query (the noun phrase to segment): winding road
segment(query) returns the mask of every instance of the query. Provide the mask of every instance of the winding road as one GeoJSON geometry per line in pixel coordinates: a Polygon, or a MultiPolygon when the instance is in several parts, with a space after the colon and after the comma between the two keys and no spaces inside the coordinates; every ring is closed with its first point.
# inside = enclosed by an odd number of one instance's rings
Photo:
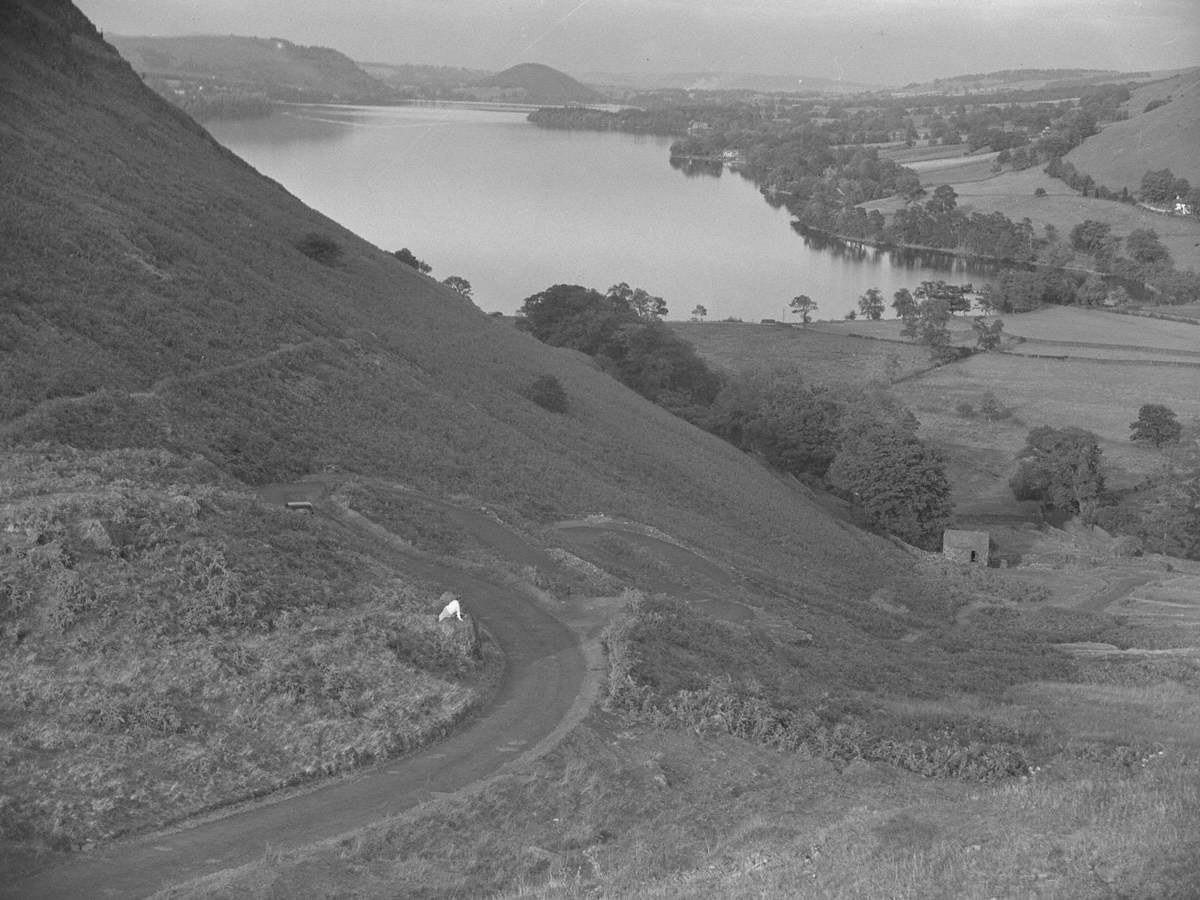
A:
{"type": "MultiPolygon", "coordinates": [[[[490,703],[442,741],[314,787],[234,807],[173,829],[110,844],[12,883],[0,883],[0,897],[24,900],[109,897],[138,898],[220,871],[252,863],[268,851],[285,851],[327,839],[406,811],[426,801],[470,787],[548,746],[587,713],[605,670],[595,639],[615,607],[599,598],[578,598],[556,615],[501,575],[491,580],[422,553],[385,528],[352,509],[336,489],[340,476],[331,475],[259,489],[260,496],[273,503],[307,499],[323,514],[358,532],[365,539],[387,544],[408,576],[460,594],[466,606],[504,653],[507,665],[490,703]]],[[[613,521],[599,525],[561,522],[556,532],[600,565],[611,564],[602,538],[617,535],[706,584],[706,588],[680,585],[665,577],[639,576],[638,586],[683,597],[706,614],[735,623],[755,617],[754,609],[727,597],[740,580],[696,552],[613,521]]],[[[506,560],[552,572],[559,562],[543,548],[532,544],[485,511],[467,508],[382,480],[374,486],[404,492],[441,508],[447,520],[506,560]]]]}
{"type": "MultiPolygon", "coordinates": [[[[496,773],[552,734],[585,692],[589,664],[578,635],[531,599],[501,581],[486,580],[413,552],[398,538],[391,536],[392,549],[403,552],[405,573],[459,593],[488,634],[505,651],[506,667],[491,703],[456,732],[440,742],[304,792],[235,809],[225,814],[171,831],[118,842],[13,883],[0,883],[0,896],[33,900],[41,898],[145,897],[171,885],[251,862],[268,850],[286,850],[328,838],[402,812],[439,795],[455,792],[496,773]]],[[[486,516],[461,508],[454,513],[460,524],[500,552],[523,561],[550,557],[486,516]]],[[[343,506],[333,505],[329,513],[361,528],[367,521],[343,506]]],[[[386,541],[390,533],[375,525],[368,533],[386,541]]]]}

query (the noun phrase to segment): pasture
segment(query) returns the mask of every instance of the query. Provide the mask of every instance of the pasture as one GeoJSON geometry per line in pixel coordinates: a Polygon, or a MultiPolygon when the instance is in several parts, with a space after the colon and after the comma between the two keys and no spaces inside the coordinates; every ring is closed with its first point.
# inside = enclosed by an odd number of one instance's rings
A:
{"type": "Polygon", "coordinates": [[[867,328],[858,328],[859,323],[815,323],[806,327],[741,323],[694,323],[672,322],[670,328],[693,345],[706,361],[729,372],[757,369],[797,368],[808,382],[826,384],[863,384],[873,381],[886,383],[930,368],[928,353],[922,348],[907,342],[897,342],[898,328],[880,328],[872,335],[870,326],[886,326],[892,323],[863,323],[867,328]]]}
{"type": "MultiPolygon", "coordinates": [[[[1061,181],[1045,175],[1040,166],[1020,171],[991,172],[991,163],[976,157],[955,156],[937,160],[923,160],[911,165],[921,177],[923,186],[930,191],[938,185],[949,184],[957,191],[959,208],[986,214],[999,212],[1015,222],[1029,217],[1040,237],[1047,225],[1054,227],[1065,240],[1073,227],[1088,219],[1112,223],[1112,234],[1125,238],[1135,228],[1153,228],[1169,251],[1176,268],[1200,270],[1200,221],[1192,218],[1165,215],[1124,203],[1082,196],[1061,181]],[[1034,196],[1039,187],[1046,192],[1044,196],[1034,196]]],[[[877,209],[889,216],[905,204],[902,198],[893,197],[862,204],[866,210],[877,209]]]]}
{"type": "MultiPolygon", "coordinates": [[[[919,416],[923,436],[946,451],[958,518],[963,521],[978,517],[1023,518],[1033,511],[1013,500],[1007,484],[1029,430],[1040,425],[1080,427],[1097,433],[1113,487],[1130,486],[1162,465],[1162,455],[1154,449],[1129,442],[1130,427],[1143,403],[1159,403],[1173,409],[1183,423],[1200,419],[1200,327],[1169,320],[1074,308],[1047,308],[1033,313],[1005,316],[1005,333],[1024,340],[1009,345],[1007,352],[980,354],[950,365],[932,368],[925,349],[901,339],[899,320],[818,322],[805,327],[759,326],[727,323],[671,325],[707,360],[729,370],[793,366],[811,383],[840,384],[891,381],[899,399],[919,416]],[[959,413],[960,403],[976,408],[989,391],[1012,413],[1009,417],[993,422],[959,413]]],[[[969,319],[957,317],[951,323],[954,342],[968,347],[975,342],[969,319]]]]}

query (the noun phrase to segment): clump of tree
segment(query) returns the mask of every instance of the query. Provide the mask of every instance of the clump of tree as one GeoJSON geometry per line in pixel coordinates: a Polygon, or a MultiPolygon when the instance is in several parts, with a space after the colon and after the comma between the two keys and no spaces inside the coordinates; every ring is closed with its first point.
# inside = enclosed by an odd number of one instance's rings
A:
{"type": "Polygon", "coordinates": [[[711,431],[780,470],[812,483],[830,487],[850,501],[864,525],[895,535],[918,546],[936,547],[950,514],[950,491],[943,457],[917,439],[917,419],[885,393],[855,389],[838,390],[806,383],[797,371],[786,369],[733,376],[718,396],[704,424],[711,431]]]}
{"type": "Polygon", "coordinates": [[[895,421],[882,422],[877,420],[849,428],[837,455],[828,471],[829,484],[845,496],[849,497],[868,525],[888,532],[916,546],[933,549],[939,545],[952,511],[951,490],[945,471],[945,458],[939,451],[922,443],[916,436],[915,429],[895,421]]]}
{"type": "Polygon", "coordinates": [[[1164,442],[1161,446],[1163,461],[1162,467],[1134,490],[1125,492],[1111,505],[1100,508],[1096,521],[1109,531],[1133,536],[1139,539],[1144,550],[1183,558],[1200,559],[1200,428],[1194,425],[1181,429],[1179,440],[1164,442]]]}
{"type": "Polygon", "coordinates": [[[1050,426],[1041,426],[1030,431],[1025,446],[1018,456],[1019,468],[1009,483],[1016,500],[1037,500],[1045,511],[1053,511],[1070,516],[1078,515],[1088,522],[1092,521],[1103,492],[1102,453],[1096,435],[1089,431],[1072,427],[1057,429],[1050,426]]]}
{"type": "Polygon", "coordinates": [[[399,261],[424,274],[429,274],[432,270],[432,266],[416,257],[407,247],[405,247],[392,253],[399,261]]]}
{"type": "Polygon", "coordinates": [[[308,232],[295,243],[296,248],[304,255],[323,265],[331,267],[338,265],[344,252],[340,244],[332,238],[317,232],[308,232]]]}
{"type": "Polygon", "coordinates": [[[1130,425],[1132,441],[1149,443],[1160,449],[1165,444],[1178,443],[1183,429],[1174,411],[1162,404],[1146,404],[1140,407],[1137,420],[1130,425]]]}
{"type": "Polygon", "coordinates": [[[1141,179],[1139,195],[1144,202],[1155,205],[1170,205],[1179,200],[1193,206],[1193,214],[1197,214],[1194,208],[1200,200],[1200,189],[1193,189],[1188,179],[1175,176],[1171,169],[1165,168],[1160,170],[1151,170],[1146,172],[1141,179]]]}
{"type": "Polygon", "coordinates": [[[703,424],[709,430],[743,450],[756,454],[777,469],[799,477],[823,478],[835,456],[840,439],[840,424],[846,405],[826,388],[808,386],[797,371],[789,369],[741,374],[731,378],[716,397],[703,424]]]}
{"type": "Polygon", "coordinates": [[[708,367],[690,344],[677,336],[660,319],[668,310],[661,298],[621,282],[604,293],[583,286],[558,284],[525,299],[519,311],[518,326],[545,343],[575,349],[594,357],[606,371],[643,396],[693,421],[711,404],[721,386],[721,376],[708,367]]]}

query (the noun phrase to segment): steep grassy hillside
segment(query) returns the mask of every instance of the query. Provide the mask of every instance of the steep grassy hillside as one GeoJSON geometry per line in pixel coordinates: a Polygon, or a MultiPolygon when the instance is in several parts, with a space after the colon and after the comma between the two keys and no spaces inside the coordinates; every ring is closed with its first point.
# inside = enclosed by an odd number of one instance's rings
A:
{"type": "MultiPolygon", "coordinates": [[[[901,571],[897,550],[830,517],[746,456],[638,398],[578,355],[544,346],[314,212],[224,150],[198,126],[152,92],[69,3],[21,3],[0,10],[0,153],[5,161],[0,212],[0,384],[0,644],[5,662],[0,700],[0,872],[36,851],[71,849],[403,749],[446,727],[486,695],[486,677],[443,645],[428,616],[444,585],[413,574],[413,563],[359,533],[335,508],[299,520],[256,496],[251,488],[319,472],[350,485],[356,475],[416,488],[465,506],[483,505],[534,539],[553,521],[601,512],[657,526],[772,586],[753,600],[787,610],[799,595],[855,632],[871,591],[901,571]],[[524,397],[529,383],[551,374],[566,388],[568,411],[551,414],[524,397]]],[[[348,487],[348,501],[416,550],[485,564],[490,558],[456,525],[450,508],[348,487]]],[[[568,575],[534,575],[540,583],[571,586],[568,575]]]]}
{"type": "Polygon", "coordinates": [[[306,207],[242,163],[143,86],[132,70],[96,36],[17,6],[4,24],[4,153],[7,174],[2,255],[4,338],[2,432],[8,443],[49,440],[96,448],[152,445],[204,456],[251,484],[282,480],[330,466],[384,474],[431,490],[467,492],[537,520],[600,509],[641,519],[700,523],[699,506],[760,536],[787,530],[828,560],[829,576],[840,583],[844,545],[827,543],[818,523],[742,455],[637,398],[574,356],[542,346],[306,207]],[[558,376],[570,396],[568,415],[550,414],[523,398],[524,387],[541,373],[558,376]],[[322,265],[297,247],[317,232],[341,250],[336,261],[322,265]]]}
{"type": "Polygon", "coordinates": [[[332,48],[297,45],[281,38],[263,38],[228,35],[199,35],[176,37],[127,36],[109,35],[108,39],[139,73],[160,78],[206,79],[224,86],[259,91],[276,100],[320,102],[326,101],[372,103],[395,99],[395,91],[362,70],[349,58],[332,48]]]}
{"type": "Polygon", "coordinates": [[[1171,169],[1177,177],[1187,178],[1192,184],[1200,183],[1200,70],[1193,70],[1167,80],[1144,86],[1134,91],[1126,106],[1130,116],[1127,120],[1106,125],[1100,133],[1089,138],[1065,157],[1080,171],[1091,175],[1096,182],[1118,192],[1125,187],[1135,194],[1139,190],[1142,177],[1148,170],[1171,169]],[[1145,111],[1150,102],[1168,100],[1165,104],[1145,111]]]}

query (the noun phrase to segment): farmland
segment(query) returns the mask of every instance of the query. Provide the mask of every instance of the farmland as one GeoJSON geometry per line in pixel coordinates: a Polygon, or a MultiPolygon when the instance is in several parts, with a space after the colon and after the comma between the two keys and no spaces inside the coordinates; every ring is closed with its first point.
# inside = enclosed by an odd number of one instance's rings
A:
{"type": "MultiPolygon", "coordinates": [[[[914,165],[927,189],[948,183],[957,191],[959,207],[986,214],[998,212],[1015,221],[1028,217],[1039,234],[1049,225],[1065,236],[1077,225],[1088,219],[1112,222],[1113,234],[1124,237],[1135,228],[1151,228],[1156,231],[1178,268],[1200,270],[1200,221],[1190,218],[1163,215],[1138,207],[1109,200],[1084,197],[1061,182],[1044,174],[1040,168],[992,173],[989,165],[972,158],[953,157],[936,167],[928,163],[914,165]],[[1044,196],[1033,195],[1038,188],[1046,191],[1044,196]]],[[[895,197],[863,204],[866,209],[877,209],[889,216],[904,205],[901,199],[895,197]]]]}
{"type": "MultiPolygon", "coordinates": [[[[1114,486],[1130,486],[1163,464],[1157,451],[1129,442],[1129,426],[1144,403],[1168,405],[1184,422],[1200,418],[1200,328],[1174,321],[1088,310],[1050,308],[1027,314],[1004,317],[1006,334],[1019,338],[1002,352],[981,354],[941,367],[931,367],[923,350],[899,338],[900,321],[816,322],[807,327],[690,324],[673,326],[693,343],[704,357],[729,369],[778,366],[794,367],[805,379],[818,383],[860,383],[873,379],[898,381],[893,390],[920,418],[922,435],[947,451],[957,514],[963,521],[980,516],[1019,516],[1029,513],[1013,500],[1007,484],[1028,431],[1037,425],[1077,426],[1098,435],[1114,486]],[[989,391],[1012,413],[1006,418],[992,422],[960,415],[960,404],[976,407],[989,391]]],[[[950,324],[955,342],[969,347],[975,341],[967,320],[957,319],[950,324]]]]}

